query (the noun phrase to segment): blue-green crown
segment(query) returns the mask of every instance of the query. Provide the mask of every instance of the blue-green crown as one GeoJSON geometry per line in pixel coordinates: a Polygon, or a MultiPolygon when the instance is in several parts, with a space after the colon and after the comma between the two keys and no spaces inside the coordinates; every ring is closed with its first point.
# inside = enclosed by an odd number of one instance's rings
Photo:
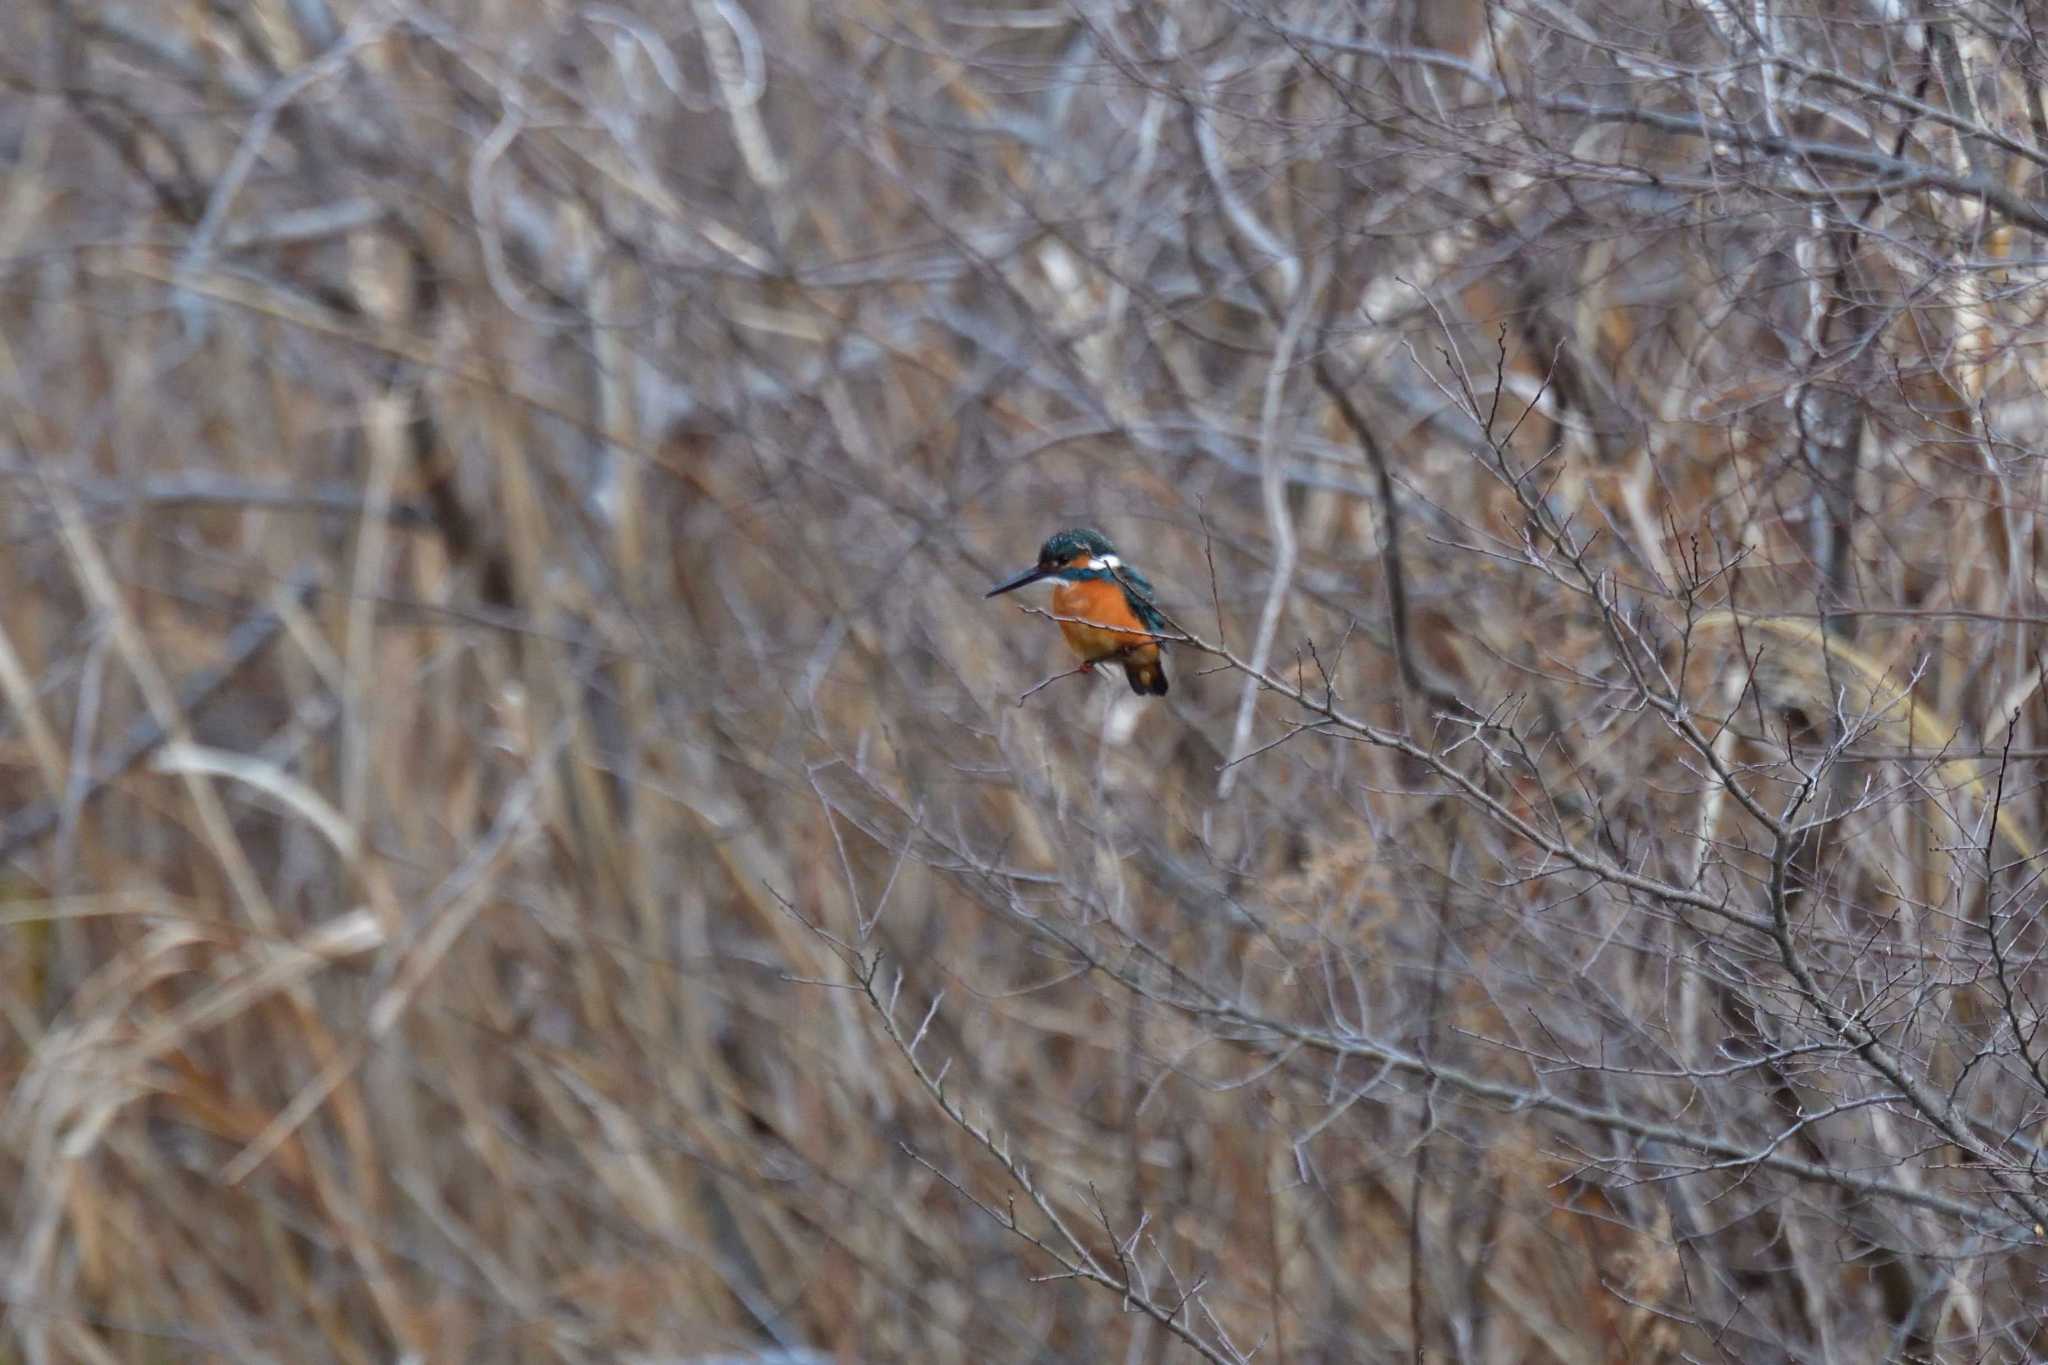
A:
{"type": "Polygon", "coordinates": [[[1078,527],[1061,531],[1048,538],[1039,551],[1038,562],[1047,566],[1061,564],[1085,551],[1092,559],[1114,554],[1114,548],[1105,536],[1092,528],[1078,527]]]}

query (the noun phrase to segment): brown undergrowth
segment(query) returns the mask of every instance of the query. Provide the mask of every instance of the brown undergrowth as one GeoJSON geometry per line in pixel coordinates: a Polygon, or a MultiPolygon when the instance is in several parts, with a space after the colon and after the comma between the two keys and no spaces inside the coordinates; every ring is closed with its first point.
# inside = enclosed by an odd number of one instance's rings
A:
{"type": "Polygon", "coordinates": [[[1814,12],[1751,27],[1727,5],[969,7],[802,3],[93,6],[38,0],[0,14],[0,850],[0,1193],[9,1216],[1,1361],[2021,1360],[2041,1352],[2040,1040],[2041,420],[2035,48],[1986,5],[1931,22],[1814,12]],[[1101,525],[1174,621],[1166,699],[1079,676],[1017,698],[1064,665],[1052,621],[982,595],[1064,525],[1101,525]]]}

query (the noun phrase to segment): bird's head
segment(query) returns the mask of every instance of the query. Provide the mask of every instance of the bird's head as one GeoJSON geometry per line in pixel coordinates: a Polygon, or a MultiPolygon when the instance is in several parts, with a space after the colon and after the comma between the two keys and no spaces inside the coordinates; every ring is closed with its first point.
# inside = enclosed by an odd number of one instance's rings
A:
{"type": "Polygon", "coordinates": [[[1070,580],[1087,571],[1113,569],[1120,566],[1114,548],[1105,536],[1092,528],[1080,527],[1060,531],[1048,538],[1041,547],[1034,565],[991,589],[985,596],[993,597],[1045,580],[1070,580]]]}

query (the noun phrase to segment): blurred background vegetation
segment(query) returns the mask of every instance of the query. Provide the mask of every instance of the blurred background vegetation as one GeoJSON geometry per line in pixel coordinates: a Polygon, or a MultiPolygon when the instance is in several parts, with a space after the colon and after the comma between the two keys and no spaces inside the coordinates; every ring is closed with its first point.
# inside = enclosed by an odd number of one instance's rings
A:
{"type": "Polygon", "coordinates": [[[1181,4],[728,0],[23,0],[0,11],[0,1049],[5,1361],[2030,1360],[2046,1350],[2038,845],[2044,814],[2042,348],[2048,109],[2037,7],[1993,0],[1194,0],[1181,4]],[[1066,664],[1053,623],[980,595],[1068,524],[1103,527],[1185,633],[1162,701],[1083,677],[1018,696],[1066,664]]]}

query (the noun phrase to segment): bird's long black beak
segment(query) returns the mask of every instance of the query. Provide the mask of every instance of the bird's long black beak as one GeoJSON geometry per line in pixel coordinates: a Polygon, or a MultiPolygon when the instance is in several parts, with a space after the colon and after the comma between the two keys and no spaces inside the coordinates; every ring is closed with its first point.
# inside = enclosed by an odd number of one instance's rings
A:
{"type": "Polygon", "coordinates": [[[985,596],[991,598],[1027,586],[1048,576],[1049,571],[1038,566],[1034,566],[991,589],[985,596]]]}

